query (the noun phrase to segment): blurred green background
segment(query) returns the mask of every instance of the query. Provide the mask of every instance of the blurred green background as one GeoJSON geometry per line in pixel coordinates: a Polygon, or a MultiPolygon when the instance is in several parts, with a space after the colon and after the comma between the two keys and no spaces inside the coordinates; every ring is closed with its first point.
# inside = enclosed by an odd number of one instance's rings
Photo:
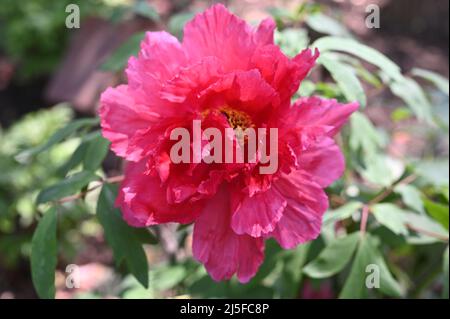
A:
{"type": "MultiPolygon", "coordinates": [[[[357,100],[364,106],[352,119],[338,140],[347,157],[347,170],[343,178],[328,188],[332,209],[326,214],[321,238],[286,252],[270,241],[266,244],[266,260],[255,278],[245,286],[235,281],[216,283],[209,278],[201,265],[191,258],[191,226],[164,225],[141,231],[127,227],[120,219],[110,219],[121,230],[116,236],[131,237],[124,245],[138,245],[146,257],[139,265],[145,274],[130,271],[128,258],[120,261],[106,239],[108,227],[102,219],[100,188],[61,204],[58,210],[57,245],[46,252],[56,257],[55,292],[56,298],[184,298],[193,297],[338,298],[448,298],[448,250],[449,202],[448,159],[449,142],[448,41],[448,1],[341,0],[337,1],[229,0],[224,2],[232,11],[254,24],[271,15],[277,23],[276,41],[287,55],[293,56],[307,46],[318,47],[322,54],[317,66],[295,96],[319,95],[344,101],[357,100]],[[385,289],[364,292],[365,272],[356,266],[366,258],[360,251],[368,251],[383,267],[382,276],[385,289]],[[361,227],[361,209],[371,206],[368,226],[369,239],[357,246],[352,237],[361,227]],[[366,27],[367,7],[371,3],[380,7],[380,28],[371,29],[366,27]],[[69,289],[66,283],[69,264],[78,265],[81,287],[69,289]]],[[[108,143],[100,136],[95,116],[99,95],[106,87],[124,82],[123,69],[129,56],[135,54],[145,30],[167,30],[181,39],[183,26],[196,13],[211,5],[213,1],[167,0],[58,0],[2,0],[0,7],[0,298],[37,298],[40,286],[46,283],[33,275],[30,266],[33,233],[49,205],[39,199],[55,189],[61,190],[59,198],[84,192],[99,184],[94,179],[120,175],[123,163],[108,151],[108,143]],[[81,29],[67,29],[64,24],[68,15],[65,9],[69,3],[78,4],[81,12],[81,29]]],[[[113,210],[111,202],[102,202],[103,209],[113,210]]]]}

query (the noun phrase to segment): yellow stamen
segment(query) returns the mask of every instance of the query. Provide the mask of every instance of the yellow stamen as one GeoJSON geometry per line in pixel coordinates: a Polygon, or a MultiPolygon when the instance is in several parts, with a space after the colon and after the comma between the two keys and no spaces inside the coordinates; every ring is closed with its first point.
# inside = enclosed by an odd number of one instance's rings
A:
{"type": "Polygon", "coordinates": [[[220,108],[220,112],[226,117],[228,122],[233,129],[240,129],[244,131],[248,128],[253,127],[254,127],[254,125],[250,116],[246,113],[242,111],[236,110],[226,106],[227,107],[220,108]]]}

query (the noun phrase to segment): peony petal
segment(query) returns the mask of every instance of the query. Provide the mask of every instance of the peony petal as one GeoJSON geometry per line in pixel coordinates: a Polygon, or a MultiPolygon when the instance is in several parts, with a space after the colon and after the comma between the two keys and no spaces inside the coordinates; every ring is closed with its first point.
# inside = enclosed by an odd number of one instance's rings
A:
{"type": "Polygon", "coordinates": [[[322,217],[328,207],[328,199],[324,191],[319,185],[312,181],[310,175],[301,171],[295,171],[288,175],[284,175],[273,184],[287,200],[287,206],[283,213],[283,215],[270,236],[275,238],[282,248],[291,249],[300,244],[315,239],[320,233],[322,217]]]}
{"type": "Polygon", "coordinates": [[[186,65],[187,60],[183,49],[177,38],[166,32],[162,31],[160,32],[147,32],[144,40],[141,44],[141,48],[138,57],[130,57],[126,71],[129,85],[134,89],[141,88],[149,94],[153,94],[158,91],[164,82],[174,77],[178,72],[182,66],[186,65]]]}
{"type": "Polygon", "coordinates": [[[246,196],[239,204],[231,219],[231,226],[237,234],[247,234],[253,237],[259,237],[273,231],[277,222],[278,222],[283,215],[283,211],[286,207],[287,203],[282,194],[280,194],[277,189],[271,188],[266,191],[255,195],[251,197],[246,196]]]}
{"type": "Polygon", "coordinates": [[[128,86],[122,85],[115,88],[108,88],[101,96],[99,113],[100,113],[102,132],[104,137],[111,141],[112,144],[111,149],[119,156],[127,158],[130,161],[137,161],[141,159],[142,148],[135,148],[130,146],[130,141],[140,129],[145,129],[154,121],[158,118],[157,114],[152,113],[149,109],[142,105],[137,104],[134,99],[132,94],[130,94],[128,86]]]}
{"type": "Polygon", "coordinates": [[[254,53],[251,60],[251,67],[256,68],[260,71],[263,77],[278,93],[282,101],[290,104],[290,100],[293,94],[298,90],[300,83],[306,76],[310,70],[314,65],[318,55],[317,50],[314,55],[308,48],[291,60],[283,53],[281,51],[279,47],[275,45],[267,45],[258,48],[254,53]]]}
{"type": "Polygon", "coordinates": [[[200,98],[205,99],[213,99],[219,95],[220,101],[219,106],[228,105],[235,109],[242,110],[251,116],[255,120],[269,116],[272,113],[265,112],[278,105],[279,101],[277,94],[271,86],[262,78],[258,70],[251,70],[249,71],[239,71],[228,74],[212,85],[200,93],[200,98]]]}
{"type": "Polygon", "coordinates": [[[346,104],[342,104],[333,99],[324,99],[317,97],[309,97],[307,98],[301,98],[294,103],[290,110],[289,114],[285,115],[291,118],[291,122],[295,121],[297,127],[302,126],[323,126],[330,127],[328,134],[330,136],[334,136],[346,122],[352,113],[356,111],[359,107],[359,104],[355,102],[346,104]]]}
{"type": "Polygon", "coordinates": [[[293,62],[295,62],[298,66],[298,73],[297,75],[301,82],[305,78],[311,70],[315,64],[317,59],[319,56],[319,52],[316,48],[313,53],[313,51],[309,49],[305,49],[293,58],[293,62]]]}
{"type": "Polygon", "coordinates": [[[155,113],[163,117],[173,117],[189,111],[186,107],[182,108],[175,106],[169,101],[162,99],[160,95],[160,90],[167,84],[165,83],[175,77],[186,64],[187,60],[184,52],[178,40],[167,32],[147,32],[144,40],[141,44],[141,48],[138,57],[131,57],[128,62],[128,66],[126,72],[128,79],[128,83],[136,102],[145,105],[155,113]]]}
{"type": "Polygon", "coordinates": [[[274,43],[274,32],[276,28],[276,24],[274,20],[271,18],[265,18],[259,25],[254,35],[254,41],[259,45],[270,45],[274,43]]]}
{"type": "Polygon", "coordinates": [[[216,4],[203,13],[199,14],[191,21],[187,23],[184,29],[183,46],[187,53],[191,61],[200,61],[203,57],[212,56],[217,57],[223,64],[226,71],[230,71],[238,69],[244,70],[248,69],[249,60],[252,54],[258,46],[273,43],[273,35],[274,25],[273,21],[265,20],[262,23],[256,30],[251,27],[243,20],[232,14],[222,4],[216,4]]]}
{"type": "Polygon", "coordinates": [[[167,188],[161,184],[160,176],[154,176],[143,174],[146,170],[146,161],[144,160],[138,163],[128,162],[125,174],[125,178],[120,187],[119,195],[115,204],[121,208],[124,218],[130,225],[138,227],[144,227],[157,224],[171,222],[183,223],[184,224],[193,222],[200,212],[201,206],[200,202],[190,203],[192,202],[185,202],[178,204],[169,204],[166,199],[167,188]]]}
{"type": "Polygon", "coordinates": [[[246,283],[255,275],[264,258],[264,240],[261,238],[253,238],[247,235],[238,235],[234,233],[230,226],[231,209],[229,195],[227,188],[223,184],[218,192],[213,198],[209,199],[201,214],[197,219],[194,226],[193,245],[193,253],[195,258],[204,264],[206,269],[213,279],[217,281],[231,278],[235,273],[241,283],[246,283]]]}
{"type": "Polygon", "coordinates": [[[343,155],[339,148],[336,144],[333,139],[326,137],[306,150],[300,151],[297,156],[299,168],[308,172],[313,180],[323,188],[327,187],[342,176],[345,168],[345,160],[343,155]]]}
{"type": "Polygon", "coordinates": [[[191,95],[195,95],[209,86],[220,78],[223,73],[220,61],[215,57],[207,57],[202,59],[197,63],[191,66],[184,68],[172,79],[163,87],[160,94],[161,98],[165,99],[172,102],[179,103],[186,101],[191,95]]]}

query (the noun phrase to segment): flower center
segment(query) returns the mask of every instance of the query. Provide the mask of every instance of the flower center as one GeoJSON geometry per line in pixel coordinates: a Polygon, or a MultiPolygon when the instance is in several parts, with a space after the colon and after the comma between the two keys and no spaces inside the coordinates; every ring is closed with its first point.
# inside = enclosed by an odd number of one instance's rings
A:
{"type": "Polygon", "coordinates": [[[250,116],[246,113],[242,111],[236,110],[226,106],[220,109],[220,113],[224,115],[227,119],[227,120],[230,125],[234,130],[239,129],[243,130],[244,132],[247,128],[254,127],[254,125],[250,116]]]}

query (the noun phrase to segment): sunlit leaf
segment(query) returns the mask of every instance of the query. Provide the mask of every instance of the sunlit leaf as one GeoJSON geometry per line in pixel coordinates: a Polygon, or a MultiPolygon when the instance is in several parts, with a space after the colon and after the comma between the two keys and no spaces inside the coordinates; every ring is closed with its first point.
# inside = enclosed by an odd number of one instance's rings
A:
{"type": "Polygon", "coordinates": [[[431,236],[436,238],[442,241],[448,240],[449,234],[447,229],[443,227],[440,223],[438,223],[426,215],[421,215],[413,213],[408,213],[405,220],[410,229],[422,234],[431,236]]]}
{"type": "Polygon", "coordinates": [[[77,131],[83,128],[91,127],[97,125],[98,125],[99,120],[95,118],[89,118],[85,119],[81,119],[73,121],[68,124],[53,134],[45,144],[36,147],[25,151],[19,154],[17,157],[20,161],[26,161],[30,157],[38,154],[42,152],[47,150],[56,144],[57,144],[69,137],[77,131]]]}
{"type": "Polygon", "coordinates": [[[430,102],[425,93],[418,83],[412,79],[406,77],[400,80],[393,82],[390,86],[392,93],[402,99],[407,105],[414,112],[418,119],[430,124],[434,123],[430,102]]]}
{"type": "Polygon", "coordinates": [[[403,202],[409,207],[420,213],[424,213],[424,207],[422,197],[423,196],[419,189],[412,185],[406,184],[398,184],[394,189],[395,192],[401,195],[403,202]]]}
{"type": "Polygon", "coordinates": [[[345,26],[338,21],[329,16],[323,14],[319,12],[318,13],[312,14],[307,16],[305,21],[311,29],[315,31],[320,33],[327,34],[335,36],[342,36],[349,37],[351,36],[349,32],[345,26]]]}
{"type": "Polygon", "coordinates": [[[449,229],[449,208],[448,204],[446,205],[434,202],[427,199],[424,200],[425,207],[429,215],[431,216],[442,225],[447,229],[449,229]]]}
{"type": "Polygon", "coordinates": [[[403,175],[405,169],[405,165],[401,161],[389,156],[382,154],[377,154],[370,156],[366,157],[365,162],[366,167],[362,170],[360,170],[361,175],[368,181],[376,185],[384,187],[389,187],[403,175]]]}
{"type": "Polygon", "coordinates": [[[327,69],[342,91],[348,102],[358,101],[362,107],[365,107],[367,102],[366,96],[363,88],[359,80],[356,75],[356,71],[350,66],[340,62],[336,59],[335,59],[330,55],[324,54],[319,58],[319,62],[327,69]]]}
{"type": "Polygon", "coordinates": [[[374,49],[358,42],[352,39],[340,37],[329,36],[320,38],[313,43],[312,47],[318,48],[320,52],[324,53],[328,51],[339,51],[348,53],[356,56],[376,66],[382,70],[391,78],[395,80],[401,80],[403,77],[399,66],[398,66],[392,61],[381,53],[374,49]]]}
{"type": "Polygon", "coordinates": [[[69,171],[74,168],[81,164],[85,156],[88,147],[88,143],[86,142],[82,142],[76,149],[73,153],[69,160],[65,162],[62,166],[58,168],[58,174],[63,177],[66,176],[69,171]]]}
{"type": "Polygon", "coordinates": [[[311,96],[315,90],[316,86],[315,85],[312,81],[304,80],[301,84],[298,93],[298,95],[303,96],[311,96]]]}
{"type": "Polygon", "coordinates": [[[349,218],[357,211],[362,208],[363,204],[359,202],[352,201],[347,203],[336,209],[328,211],[324,216],[323,221],[323,225],[328,225],[333,223],[337,221],[343,220],[349,218]]]}
{"type": "Polygon", "coordinates": [[[384,142],[381,136],[369,119],[368,120],[367,116],[360,112],[355,112],[350,119],[350,124],[351,132],[349,144],[353,151],[357,151],[361,149],[367,156],[371,156],[376,154],[380,148],[384,146],[384,142]]]}
{"type": "Polygon", "coordinates": [[[408,235],[408,230],[405,224],[407,215],[405,211],[399,208],[395,205],[390,203],[381,203],[375,205],[371,207],[371,211],[378,222],[386,227],[396,234],[401,235],[408,235]]]}
{"type": "Polygon", "coordinates": [[[287,55],[293,57],[298,54],[308,46],[309,40],[306,30],[302,29],[287,28],[283,30],[275,32],[275,43],[280,46],[281,50],[287,55]]]}
{"type": "Polygon", "coordinates": [[[449,187],[449,162],[448,158],[446,159],[422,160],[414,163],[414,169],[417,175],[421,177],[427,182],[433,185],[440,187],[449,187]]]}
{"type": "Polygon", "coordinates": [[[414,68],[411,72],[413,76],[420,77],[434,84],[437,88],[448,96],[449,94],[449,80],[437,73],[431,71],[418,68],[414,68]]]}

